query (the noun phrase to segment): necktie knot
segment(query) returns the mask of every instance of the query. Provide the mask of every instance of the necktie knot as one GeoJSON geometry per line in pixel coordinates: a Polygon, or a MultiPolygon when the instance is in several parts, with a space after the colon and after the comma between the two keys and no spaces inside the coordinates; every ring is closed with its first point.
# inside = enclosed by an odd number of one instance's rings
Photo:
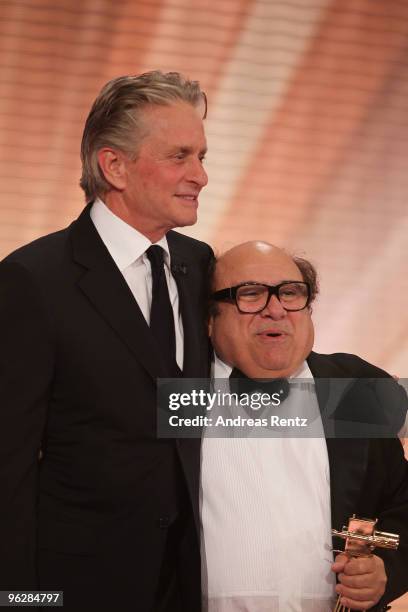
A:
{"type": "Polygon", "coordinates": [[[150,262],[153,270],[157,271],[162,270],[164,261],[164,251],[162,247],[158,245],[151,245],[146,251],[146,255],[150,262]]]}

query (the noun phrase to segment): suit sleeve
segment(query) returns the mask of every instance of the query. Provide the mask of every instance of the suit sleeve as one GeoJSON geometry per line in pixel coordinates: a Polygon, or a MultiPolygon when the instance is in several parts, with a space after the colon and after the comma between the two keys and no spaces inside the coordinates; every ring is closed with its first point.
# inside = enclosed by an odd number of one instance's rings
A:
{"type": "Polygon", "coordinates": [[[36,549],[36,506],[38,482],[39,454],[46,416],[47,400],[53,372],[52,343],[44,302],[31,274],[20,264],[5,260],[0,265],[0,481],[1,500],[0,513],[0,589],[28,589],[36,587],[37,581],[35,565],[36,549]]]}
{"type": "Polygon", "coordinates": [[[400,538],[400,544],[397,551],[376,548],[375,553],[383,559],[388,580],[385,593],[378,606],[384,605],[398,598],[408,590],[408,463],[404,458],[403,448],[399,440],[382,440],[384,448],[383,460],[387,466],[389,478],[383,492],[383,500],[382,507],[379,517],[378,529],[382,531],[399,534],[400,538]]]}

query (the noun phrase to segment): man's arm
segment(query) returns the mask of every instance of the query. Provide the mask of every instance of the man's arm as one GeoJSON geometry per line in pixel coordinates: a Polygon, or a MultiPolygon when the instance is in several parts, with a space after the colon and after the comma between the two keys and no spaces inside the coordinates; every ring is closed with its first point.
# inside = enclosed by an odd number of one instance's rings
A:
{"type": "Polygon", "coordinates": [[[0,263],[0,458],[0,492],[1,496],[0,517],[0,589],[17,588],[22,589],[35,588],[37,580],[35,566],[36,534],[36,512],[39,450],[45,424],[48,393],[53,371],[53,361],[48,321],[40,294],[29,272],[19,264],[7,260],[0,263]]]}
{"type": "MultiPolygon", "coordinates": [[[[334,572],[338,572],[339,585],[336,590],[344,596],[346,607],[358,610],[365,610],[375,606],[375,610],[385,609],[385,605],[398,598],[408,590],[408,465],[404,457],[402,445],[397,439],[372,440],[378,451],[378,468],[386,466],[384,481],[379,502],[377,516],[369,518],[378,518],[378,530],[397,534],[401,537],[398,551],[377,548],[374,555],[370,558],[353,559],[346,561],[345,555],[339,555],[332,567],[334,572]]],[[[372,484],[375,488],[378,484],[373,481],[372,484]]],[[[370,478],[376,478],[373,472],[370,478]]]]}
{"type": "Polygon", "coordinates": [[[395,600],[408,590],[408,463],[404,456],[404,450],[399,440],[382,440],[383,451],[383,460],[388,468],[388,480],[384,487],[381,503],[381,508],[378,515],[378,530],[398,534],[400,538],[400,543],[397,551],[382,549],[376,549],[375,554],[383,560],[387,577],[387,583],[384,595],[379,602],[381,605],[395,600]]]}

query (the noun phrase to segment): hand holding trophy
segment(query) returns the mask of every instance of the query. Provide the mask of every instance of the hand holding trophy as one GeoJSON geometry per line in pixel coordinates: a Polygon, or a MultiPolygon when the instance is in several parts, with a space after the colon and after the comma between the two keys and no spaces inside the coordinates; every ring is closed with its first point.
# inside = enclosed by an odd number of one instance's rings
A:
{"type": "MultiPolygon", "coordinates": [[[[397,550],[399,543],[399,535],[378,531],[374,529],[378,519],[366,519],[358,518],[354,515],[349,520],[347,527],[343,527],[342,531],[332,530],[333,536],[341,538],[345,540],[345,546],[344,551],[337,550],[333,552],[339,552],[347,555],[350,559],[362,557],[372,557],[372,551],[377,547],[397,550]]],[[[333,612],[349,612],[351,608],[344,606],[341,602],[342,595],[339,595],[333,612]]]]}

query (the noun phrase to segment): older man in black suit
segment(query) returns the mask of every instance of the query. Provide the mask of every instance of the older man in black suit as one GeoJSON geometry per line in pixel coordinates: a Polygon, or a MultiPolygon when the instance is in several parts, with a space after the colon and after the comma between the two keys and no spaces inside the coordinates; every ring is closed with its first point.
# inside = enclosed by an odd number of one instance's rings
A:
{"type": "Polygon", "coordinates": [[[294,611],[327,612],[333,609],[335,593],[340,593],[345,608],[385,610],[388,603],[408,589],[408,471],[401,444],[396,435],[404,420],[407,403],[406,393],[387,373],[355,356],[346,354],[320,355],[312,351],[315,338],[310,306],[317,293],[316,273],[312,265],[304,259],[291,257],[282,250],[263,242],[249,242],[232,249],[219,258],[215,270],[209,329],[215,352],[214,379],[230,378],[230,386],[235,390],[283,393],[281,407],[272,409],[275,416],[285,416],[288,406],[302,412],[301,424],[313,417],[311,433],[273,436],[266,419],[266,435],[232,435],[235,439],[212,437],[210,427],[203,440],[202,463],[203,594],[209,612],[259,611],[278,612],[294,611]],[[354,513],[361,517],[379,518],[379,529],[401,535],[399,551],[376,551],[372,556],[350,559],[343,554],[333,564],[331,526],[340,529],[354,513]]]}
{"type": "Polygon", "coordinates": [[[98,610],[191,612],[200,608],[199,563],[197,533],[199,442],[158,440],[156,434],[156,378],[172,376],[206,376],[209,350],[202,322],[205,274],[212,251],[207,245],[170,230],[196,223],[199,193],[208,181],[203,165],[206,147],[203,123],[207,102],[197,83],[174,73],[149,72],[143,75],[115,78],[102,89],[88,116],[82,142],[82,184],[88,204],[78,219],[64,230],[42,238],[12,253],[0,265],[0,487],[2,499],[0,514],[0,589],[63,589],[65,611],[98,610]]]}

